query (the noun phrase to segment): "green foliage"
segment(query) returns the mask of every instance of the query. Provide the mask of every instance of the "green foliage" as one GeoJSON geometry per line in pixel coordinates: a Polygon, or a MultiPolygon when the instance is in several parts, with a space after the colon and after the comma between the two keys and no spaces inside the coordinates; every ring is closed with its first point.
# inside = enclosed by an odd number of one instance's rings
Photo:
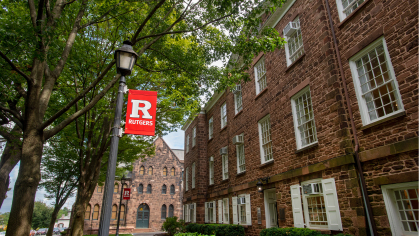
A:
{"type": "Polygon", "coordinates": [[[186,226],[186,230],[187,232],[198,233],[206,235],[228,236],[231,236],[244,235],[245,233],[244,227],[240,225],[228,224],[199,224],[191,223],[186,226]]]}
{"type": "Polygon", "coordinates": [[[197,233],[179,233],[174,236],[216,236],[214,235],[205,235],[197,233]]]}
{"type": "Polygon", "coordinates": [[[59,210],[57,217],[57,219],[58,219],[62,218],[60,217],[64,215],[68,215],[68,214],[70,210],[66,207],[64,207],[64,209],[59,210]]]}
{"type": "Polygon", "coordinates": [[[335,236],[351,236],[353,235],[342,233],[338,233],[340,234],[336,234],[335,236]]]}
{"type": "MultiPolygon", "coordinates": [[[[322,236],[326,234],[323,234],[318,231],[306,228],[267,228],[269,229],[264,229],[260,232],[260,236],[322,236]]],[[[337,235],[344,236],[349,236],[351,235],[345,234],[339,234],[337,235]]]]}
{"type": "Polygon", "coordinates": [[[49,206],[48,207],[45,203],[36,201],[34,205],[34,209],[32,217],[32,228],[36,229],[41,228],[48,228],[52,216],[53,208],[49,206]]]}
{"type": "Polygon", "coordinates": [[[185,223],[183,220],[179,220],[178,222],[178,217],[176,216],[172,217],[167,217],[164,223],[163,224],[161,229],[169,234],[169,236],[172,236],[180,232],[184,232],[185,230],[185,223]]]}
{"type": "Polygon", "coordinates": [[[6,212],[2,214],[0,214],[0,225],[7,225],[8,223],[9,218],[10,214],[10,212],[6,212]]]}

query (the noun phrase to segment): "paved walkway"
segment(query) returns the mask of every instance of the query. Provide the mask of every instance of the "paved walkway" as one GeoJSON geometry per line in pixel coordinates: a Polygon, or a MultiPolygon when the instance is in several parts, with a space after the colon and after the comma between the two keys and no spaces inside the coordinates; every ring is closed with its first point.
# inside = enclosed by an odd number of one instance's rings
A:
{"type": "Polygon", "coordinates": [[[134,236],[153,236],[157,234],[157,235],[162,234],[166,233],[165,232],[159,231],[155,232],[151,232],[137,233],[133,233],[134,236]]]}

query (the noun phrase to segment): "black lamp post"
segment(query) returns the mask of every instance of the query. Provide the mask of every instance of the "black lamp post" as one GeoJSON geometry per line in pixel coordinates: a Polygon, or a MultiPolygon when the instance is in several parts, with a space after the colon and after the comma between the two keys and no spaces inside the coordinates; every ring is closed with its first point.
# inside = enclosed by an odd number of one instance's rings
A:
{"type": "MultiPolygon", "coordinates": [[[[119,236],[119,232],[120,218],[121,209],[123,194],[124,184],[125,186],[126,181],[131,181],[131,178],[125,178],[125,175],[123,175],[123,177],[121,179],[121,184],[122,186],[120,194],[120,200],[118,213],[117,222],[117,227],[115,236],[119,236]]],[[[125,218],[126,216],[127,208],[125,208],[124,215],[125,218]]],[[[130,186],[130,183],[129,185],[126,186],[130,186]]]]}
{"type": "Polygon", "coordinates": [[[111,217],[113,192],[115,177],[116,162],[119,140],[121,136],[122,132],[120,132],[120,125],[122,109],[124,98],[124,93],[126,90],[126,83],[125,76],[130,75],[138,55],[133,49],[131,41],[124,41],[123,46],[115,51],[115,58],[117,66],[117,73],[121,74],[116,104],[115,115],[112,131],[111,139],[110,152],[107,168],[107,174],[105,183],[103,199],[98,236],[109,236],[109,230],[111,217]]]}

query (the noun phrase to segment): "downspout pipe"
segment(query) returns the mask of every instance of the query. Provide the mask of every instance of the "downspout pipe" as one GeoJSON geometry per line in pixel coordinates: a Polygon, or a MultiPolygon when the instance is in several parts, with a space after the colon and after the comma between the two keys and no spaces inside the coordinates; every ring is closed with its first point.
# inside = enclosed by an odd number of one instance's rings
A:
{"type": "Polygon", "coordinates": [[[348,109],[349,117],[355,145],[354,157],[356,164],[358,175],[360,182],[362,196],[365,208],[367,221],[370,231],[370,235],[374,236],[378,236],[377,230],[373,215],[370,201],[367,192],[366,184],[361,164],[359,157],[359,144],[358,140],[357,133],[354,122],[350,99],[348,93],[345,74],[343,68],[340,54],[337,42],[332,19],[328,0],[324,0],[326,1],[326,6],[331,30],[335,47],[335,50],[341,75],[344,92],[348,109]]]}

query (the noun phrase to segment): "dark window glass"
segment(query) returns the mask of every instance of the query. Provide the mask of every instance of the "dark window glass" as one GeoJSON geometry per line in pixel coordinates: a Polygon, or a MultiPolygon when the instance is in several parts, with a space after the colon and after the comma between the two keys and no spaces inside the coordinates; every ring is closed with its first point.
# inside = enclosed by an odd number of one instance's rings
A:
{"type": "Polygon", "coordinates": [[[176,186],[172,185],[170,187],[170,194],[175,194],[175,187],[176,186]]]}
{"type": "Polygon", "coordinates": [[[162,205],[161,212],[161,219],[166,219],[166,214],[167,208],[166,210],[166,205],[162,205]]]}
{"type": "Polygon", "coordinates": [[[148,184],[147,189],[147,193],[150,194],[152,193],[152,188],[151,184],[148,184]]]}
{"type": "Polygon", "coordinates": [[[162,194],[166,194],[166,185],[163,185],[162,188],[162,194]]]}
{"type": "Polygon", "coordinates": [[[138,193],[141,193],[142,195],[143,191],[143,184],[140,184],[138,188],[138,193]]]}
{"type": "Polygon", "coordinates": [[[169,205],[169,213],[168,217],[173,217],[174,215],[174,207],[171,203],[171,205],[169,205]]]}

